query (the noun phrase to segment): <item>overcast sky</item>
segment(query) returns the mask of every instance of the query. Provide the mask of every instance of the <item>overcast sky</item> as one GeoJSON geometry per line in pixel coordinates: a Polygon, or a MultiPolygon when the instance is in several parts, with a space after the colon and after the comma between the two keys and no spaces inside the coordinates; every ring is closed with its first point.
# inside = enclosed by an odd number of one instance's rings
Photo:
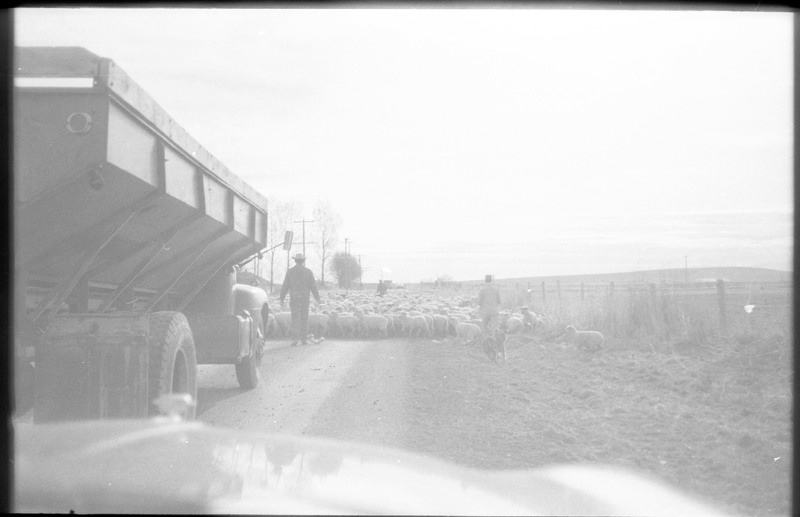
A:
{"type": "MultiPolygon", "coordinates": [[[[445,274],[457,279],[582,274],[683,267],[686,256],[690,267],[745,266],[791,270],[793,202],[792,187],[792,15],[788,13],[523,9],[479,9],[464,9],[56,9],[15,9],[15,42],[19,45],[77,45],[116,62],[206,149],[268,198],[301,201],[309,220],[315,200],[328,199],[343,218],[340,248],[347,236],[366,269],[365,282],[385,277],[411,283],[445,274]]],[[[317,270],[318,261],[312,253],[308,265],[317,270]]]]}

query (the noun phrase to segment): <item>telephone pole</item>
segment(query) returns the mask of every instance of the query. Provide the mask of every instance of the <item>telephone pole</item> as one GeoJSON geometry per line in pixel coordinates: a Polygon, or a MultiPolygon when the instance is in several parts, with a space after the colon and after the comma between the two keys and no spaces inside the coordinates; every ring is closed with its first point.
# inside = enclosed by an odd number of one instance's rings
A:
{"type": "Polygon", "coordinates": [[[303,255],[306,256],[306,252],[305,245],[306,244],[305,237],[305,223],[307,223],[316,222],[312,220],[307,220],[303,219],[302,221],[294,221],[294,223],[302,223],[302,228],[303,228],[302,232],[303,246],[303,255]]]}
{"type": "Polygon", "coordinates": [[[363,289],[363,272],[361,268],[361,255],[358,255],[359,272],[360,288],[361,289],[363,289]]]}

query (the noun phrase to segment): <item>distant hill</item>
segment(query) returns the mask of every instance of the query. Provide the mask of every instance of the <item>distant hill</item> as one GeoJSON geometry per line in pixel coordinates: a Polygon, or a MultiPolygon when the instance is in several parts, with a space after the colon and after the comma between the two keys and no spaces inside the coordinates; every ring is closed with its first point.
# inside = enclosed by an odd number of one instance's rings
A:
{"type": "MultiPolygon", "coordinates": [[[[683,282],[687,279],[691,282],[715,281],[721,279],[731,282],[753,282],[757,283],[778,282],[791,282],[793,274],[789,271],[783,271],[761,268],[737,267],[719,267],[715,268],[668,269],[600,274],[544,276],[513,278],[496,278],[496,282],[503,284],[518,283],[522,284],[560,281],[564,283],[608,283],[613,282],[622,284],[629,283],[671,283],[683,282]]],[[[465,284],[483,283],[482,279],[461,282],[465,284]]]]}

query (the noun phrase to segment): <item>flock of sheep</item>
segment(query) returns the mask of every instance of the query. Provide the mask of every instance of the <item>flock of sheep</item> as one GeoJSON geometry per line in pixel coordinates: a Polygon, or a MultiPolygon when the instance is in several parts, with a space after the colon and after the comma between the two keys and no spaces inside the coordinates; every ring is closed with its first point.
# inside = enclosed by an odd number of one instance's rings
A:
{"type": "MultiPolygon", "coordinates": [[[[439,339],[455,339],[464,344],[477,343],[483,334],[483,325],[480,319],[475,296],[459,295],[439,299],[436,295],[402,290],[393,290],[381,297],[370,292],[358,291],[321,292],[322,300],[312,308],[308,320],[309,333],[315,338],[370,339],[396,337],[439,339]]],[[[529,312],[522,311],[501,311],[499,320],[500,328],[508,335],[536,335],[549,338],[565,337],[567,341],[589,350],[598,350],[605,341],[601,333],[593,331],[577,331],[574,326],[563,327],[551,316],[529,312]]],[[[274,339],[289,338],[291,331],[291,312],[277,304],[270,304],[271,309],[267,325],[267,337],[274,339]]]]}

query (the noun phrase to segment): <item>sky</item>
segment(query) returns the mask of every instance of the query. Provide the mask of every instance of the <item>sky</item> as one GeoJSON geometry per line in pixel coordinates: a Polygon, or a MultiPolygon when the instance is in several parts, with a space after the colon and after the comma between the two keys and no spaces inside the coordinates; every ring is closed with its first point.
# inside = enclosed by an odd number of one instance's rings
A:
{"type": "MultiPolygon", "coordinates": [[[[291,8],[15,8],[14,41],[20,46],[80,46],[115,61],[181,126],[233,172],[274,202],[296,201],[310,220],[315,202],[327,199],[342,218],[337,249],[348,239],[350,252],[361,257],[365,281],[418,282],[444,276],[471,281],[492,273],[498,278],[623,272],[667,268],[739,266],[791,270],[793,247],[793,65],[791,12],[557,9],[510,6],[495,8],[469,3],[467,8],[291,8]]],[[[319,270],[319,258],[309,245],[307,266],[319,270]]],[[[292,227],[298,244],[301,226],[292,227]]]]}

